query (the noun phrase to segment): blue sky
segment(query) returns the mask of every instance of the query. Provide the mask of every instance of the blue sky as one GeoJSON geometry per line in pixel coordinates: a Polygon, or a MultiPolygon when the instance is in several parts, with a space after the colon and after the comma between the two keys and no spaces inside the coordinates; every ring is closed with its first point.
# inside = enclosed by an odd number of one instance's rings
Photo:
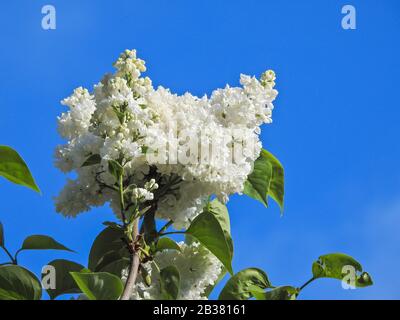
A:
{"type": "Polygon", "coordinates": [[[310,277],[311,264],[319,255],[332,252],[344,252],[356,257],[373,276],[376,285],[362,290],[343,290],[338,281],[322,280],[306,288],[301,297],[305,299],[400,299],[400,278],[395,274],[400,260],[400,172],[397,167],[400,160],[398,87],[400,72],[399,55],[400,3],[394,0],[304,1],[151,1],[88,1],[38,1],[19,0],[1,4],[0,17],[0,109],[0,143],[15,147],[29,164],[43,192],[42,196],[0,180],[0,219],[6,228],[6,243],[15,251],[28,234],[49,234],[79,253],[34,252],[21,254],[21,263],[39,273],[42,265],[55,258],[65,258],[85,263],[91,243],[102,227],[101,222],[112,219],[109,207],[94,210],[75,219],[66,219],[55,213],[52,199],[65,184],[65,176],[53,167],[53,150],[61,141],[56,131],[56,117],[64,110],[58,102],[78,86],[92,87],[105,72],[112,71],[111,64],[122,50],[136,47],[140,56],[147,61],[148,73],[156,85],[162,84],[179,93],[189,91],[200,96],[226,84],[238,85],[239,73],[258,74],[271,67],[278,74],[277,85],[280,94],[275,104],[274,123],[263,128],[263,145],[280,159],[286,169],[286,200],[284,217],[280,217],[279,209],[274,203],[268,209],[246,197],[234,196],[229,203],[235,247],[234,270],[253,266],[263,268],[275,284],[300,285],[310,277]],[[41,7],[47,4],[53,4],[57,11],[57,30],[46,31],[41,28],[41,7]],[[350,3],[357,9],[357,30],[341,29],[341,7],[350,3]]]}

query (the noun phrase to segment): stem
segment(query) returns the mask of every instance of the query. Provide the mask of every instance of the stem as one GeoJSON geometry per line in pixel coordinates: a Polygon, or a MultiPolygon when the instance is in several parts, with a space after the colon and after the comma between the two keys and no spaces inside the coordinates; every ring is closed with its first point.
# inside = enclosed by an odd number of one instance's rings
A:
{"type": "Polygon", "coordinates": [[[2,246],[1,247],[5,252],[11,260],[12,262],[12,264],[17,265],[17,260],[15,256],[15,259],[7,249],[6,247],[2,246]]]}
{"type": "Polygon", "coordinates": [[[301,289],[302,290],[311,283],[315,280],[316,280],[314,277],[309,280],[298,289],[300,293],[301,289]]]}
{"type": "Polygon", "coordinates": [[[159,230],[159,234],[161,234],[170,227],[173,223],[173,221],[171,220],[169,221],[159,230]]]}
{"type": "Polygon", "coordinates": [[[123,177],[123,174],[122,173],[119,177],[119,192],[120,196],[121,214],[124,226],[126,226],[126,218],[124,210],[125,210],[124,197],[123,177]]]}
{"type": "MultiPolygon", "coordinates": [[[[123,292],[119,300],[130,300],[135,284],[138,274],[140,266],[140,258],[138,253],[141,249],[138,243],[139,233],[139,218],[134,218],[134,221],[126,225],[124,196],[123,179],[122,174],[119,178],[119,188],[121,208],[122,217],[124,221],[124,227],[125,231],[129,230],[131,226],[132,234],[128,235],[129,240],[130,238],[131,254],[130,265],[127,278],[123,292]]],[[[170,186],[167,186],[165,190],[163,188],[157,195],[156,199],[161,195],[167,191],[170,186]]],[[[161,230],[165,230],[174,222],[170,221],[161,230]]],[[[150,214],[155,212],[157,206],[153,205],[152,211],[145,213],[150,214]]],[[[162,235],[169,234],[173,234],[171,233],[166,233],[162,235]]],[[[185,233],[183,232],[174,232],[177,233],[185,233]]],[[[144,228],[144,223],[141,227],[144,228]]],[[[160,234],[157,236],[161,236],[160,234]]]]}
{"type": "Polygon", "coordinates": [[[184,234],[187,232],[183,231],[176,231],[172,232],[168,232],[159,234],[160,238],[162,236],[168,235],[179,234],[184,234]]]}
{"type": "Polygon", "coordinates": [[[124,289],[120,299],[123,300],[129,300],[132,294],[135,284],[140,264],[140,260],[139,255],[136,249],[136,242],[138,238],[139,234],[139,219],[136,219],[128,224],[126,219],[125,212],[124,190],[123,181],[123,173],[121,173],[119,177],[119,190],[121,211],[121,215],[123,222],[125,232],[129,234],[129,230],[132,230],[132,233],[127,235],[130,240],[129,247],[130,245],[130,264],[127,281],[126,281],[124,289]]]}
{"type": "MultiPolygon", "coordinates": [[[[120,299],[123,300],[129,300],[131,296],[135,283],[138,273],[138,271],[140,263],[139,256],[136,250],[133,247],[134,251],[131,255],[131,259],[129,271],[127,280],[125,285],[124,290],[120,299]]],[[[136,240],[139,233],[139,220],[137,219],[132,223],[134,223],[132,235],[132,239],[136,240]]]]}
{"type": "Polygon", "coordinates": [[[161,272],[159,267],[157,263],[153,260],[152,261],[152,262],[156,269],[159,274],[161,272]]]}

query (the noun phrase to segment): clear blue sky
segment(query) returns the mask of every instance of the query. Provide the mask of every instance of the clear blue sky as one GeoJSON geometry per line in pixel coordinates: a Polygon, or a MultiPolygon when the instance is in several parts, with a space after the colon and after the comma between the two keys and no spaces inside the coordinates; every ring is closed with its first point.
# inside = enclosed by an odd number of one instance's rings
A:
{"type": "Polygon", "coordinates": [[[263,144],[281,160],[286,170],[286,198],[285,215],[280,217],[278,207],[274,204],[267,210],[260,204],[244,197],[234,196],[229,204],[235,248],[234,267],[236,271],[253,266],[264,268],[275,284],[300,285],[310,277],[311,263],[321,254],[339,251],[355,256],[374,277],[375,286],[361,290],[344,291],[338,281],[322,280],[303,291],[302,298],[356,299],[363,298],[400,298],[400,278],[397,274],[400,257],[400,181],[399,106],[398,89],[400,74],[400,2],[371,0],[327,1],[175,1],[130,1],[126,0],[100,1],[38,1],[18,0],[0,4],[0,109],[0,143],[12,146],[20,152],[29,164],[43,192],[42,196],[0,180],[0,219],[5,226],[8,245],[14,251],[26,236],[32,234],[49,234],[79,253],[35,252],[21,254],[21,262],[38,273],[42,265],[54,258],[66,258],[85,263],[92,240],[102,227],[101,222],[113,218],[109,208],[105,207],[69,220],[55,213],[52,199],[65,184],[65,176],[53,167],[53,149],[61,141],[56,132],[56,118],[63,109],[58,102],[78,86],[92,87],[106,71],[112,71],[111,64],[121,51],[127,48],[136,48],[140,56],[147,61],[148,73],[156,85],[162,84],[179,93],[187,91],[202,95],[226,84],[237,85],[240,73],[259,74],[267,68],[273,68],[278,76],[277,84],[280,94],[276,102],[273,125],[264,127],[262,135],[263,144]],[[52,3],[57,9],[57,30],[45,32],[41,27],[41,7],[52,3]],[[351,3],[357,10],[357,30],[341,29],[341,7],[351,3]]]}

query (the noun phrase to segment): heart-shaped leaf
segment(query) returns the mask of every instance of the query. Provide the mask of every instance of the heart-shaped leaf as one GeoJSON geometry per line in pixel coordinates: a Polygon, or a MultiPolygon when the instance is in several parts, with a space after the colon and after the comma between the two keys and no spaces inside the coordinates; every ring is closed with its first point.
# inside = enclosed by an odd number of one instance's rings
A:
{"type": "Polygon", "coordinates": [[[204,208],[204,212],[208,212],[212,214],[213,214],[218,221],[223,231],[224,231],[225,237],[230,248],[231,255],[233,258],[233,241],[231,235],[230,220],[228,210],[226,206],[217,199],[213,199],[215,200],[208,202],[206,206],[204,208]]]}
{"type": "Polygon", "coordinates": [[[360,263],[350,256],[342,253],[334,253],[320,256],[318,260],[313,263],[312,268],[313,277],[316,279],[319,278],[332,278],[340,280],[347,280],[353,283],[349,284],[358,287],[365,287],[374,284],[369,274],[363,271],[363,269],[360,263]]]}
{"type": "Polygon", "coordinates": [[[9,265],[5,266],[0,266],[0,300],[40,300],[42,294],[42,290],[41,285],[39,281],[33,273],[26,269],[16,265],[9,265]]]}
{"type": "Polygon", "coordinates": [[[123,291],[124,286],[120,278],[112,274],[104,272],[92,273],[94,272],[70,272],[73,278],[80,289],[90,300],[117,300],[121,295],[123,291]]]}
{"type": "Polygon", "coordinates": [[[42,235],[34,235],[30,236],[25,239],[21,248],[19,251],[26,250],[63,250],[72,252],[74,251],[70,249],[61,244],[52,238],[48,236],[42,235]]]}
{"type": "Polygon", "coordinates": [[[179,245],[173,240],[169,238],[165,237],[164,238],[160,238],[157,242],[155,250],[155,252],[166,250],[175,250],[181,252],[181,249],[179,245]]]}
{"type": "Polygon", "coordinates": [[[243,193],[260,202],[267,206],[268,206],[268,196],[272,197],[279,205],[283,212],[284,200],[284,170],[282,164],[270,153],[263,149],[258,159],[255,161],[252,173],[249,175],[244,187],[243,193]]]}
{"type": "Polygon", "coordinates": [[[233,274],[232,263],[232,248],[230,240],[226,236],[226,234],[222,228],[217,218],[210,212],[205,211],[202,213],[193,220],[189,228],[186,233],[193,237],[198,241],[212,253],[216,256],[231,274],[233,274]]]}
{"type": "Polygon", "coordinates": [[[249,268],[239,272],[229,279],[219,296],[219,300],[246,300],[252,297],[256,287],[261,291],[272,286],[265,272],[259,269],[255,268],[249,268]]]}
{"type": "Polygon", "coordinates": [[[95,165],[100,163],[101,161],[101,156],[97,154],[94,154],[92,155],[86,159],[84,163],[83,163],[81,167],[83,167],[95,165]]]}
{"type": "Polygon", "coordinates": [[[260,300],[296,300],[298,293],[299,293],[297,289],[293,287],[289,286],[281,286],[268,291],[267,292],[258,290],[258,288],[254,289],[256,290],[251,290],[251,293],[255,299],[260,300]]]}
{"type": "Polygon", "coordinates": [[[70,261],[61,259],[57,259],[52,261],[47,264],[53,266],[55,270],[55,288],[46,290],[52,300],[59,296],[65,294],[80,293],[81,291],[72,277],[70,272],[80,272],[85,267],[77,263],[70,261]]]}
{"type": "Polygon", "coordinates": [[[120,277],[122,276],[123,270],[125,270],[129,267],[130,263],[130,259],[125,257],[114,260],[113,260],[108,263],[98,267],[96,271],[110,273],[120,277]]]}
{"type": "Polygon", "coordinates": [[[177,300],[178,296],[179,296],[180,284],[180,275],[178,269],[174,266],[169,266],[161,270],[160,275],[160,283],[161,293],[164,300],[177,300]]]}
{"type": "Polygon", "coordinates": [[[121,259],[122,258],[129,258],[129,253],[123,240],[125,237],[124,231],[122,229],[109,226],[102,231],[96,238],[91,248],[89,256],[88,266],[90,270],[99,271],[103,268],[108,264],[121,259]]]}
{"type": "Polygon", "coordinates": [[[35,191],[40,193],[40,189],[35,182],[33,177],[28,167],[25,162],[17,152],[13,149],[7,146],[0,146],[0,175],[12,182],[32,189],[35,191]]]}

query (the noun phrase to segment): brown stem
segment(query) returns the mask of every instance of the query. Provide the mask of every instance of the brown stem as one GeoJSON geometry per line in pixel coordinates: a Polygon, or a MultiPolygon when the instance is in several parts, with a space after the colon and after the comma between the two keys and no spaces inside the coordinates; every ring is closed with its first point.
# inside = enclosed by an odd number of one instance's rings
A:
{"type": "MultiPolygon", "coordinates": [[[[130,266],[127,280],[125,284],[124,290],[122,294],[120,299],[123,300],[129,300],[132,294],[135,284],[140,264],[139,256],[137,250],[136,251],[133,245],[131,256],[130,266]]],[[[132,237],[132,238],[134,242],[136,241],[139,234],[139,219],[136,219],[134,222],[132,237]]]]}

